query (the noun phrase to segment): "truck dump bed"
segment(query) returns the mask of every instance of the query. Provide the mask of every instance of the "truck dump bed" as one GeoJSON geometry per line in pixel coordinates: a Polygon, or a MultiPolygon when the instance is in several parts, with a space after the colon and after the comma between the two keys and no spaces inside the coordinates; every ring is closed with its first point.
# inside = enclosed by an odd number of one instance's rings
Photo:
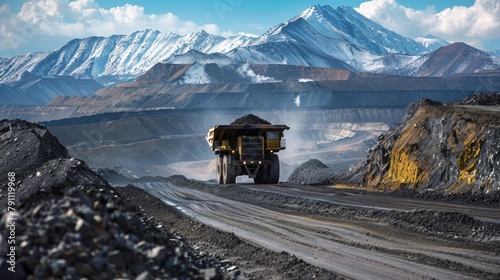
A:
{"type": "Polygon", "coordinates": [[[213,152],[218,149],[225,144],[225,141],[234,142],[238,137],[243,135],[248,136],[265,136],[269,132],[278,132],[280,136],[284,130],[288,130],[290,128],[285,125],[257,124],[232,124],[228,125],[218,125],[209,130],[206,139],[213,152]]]}

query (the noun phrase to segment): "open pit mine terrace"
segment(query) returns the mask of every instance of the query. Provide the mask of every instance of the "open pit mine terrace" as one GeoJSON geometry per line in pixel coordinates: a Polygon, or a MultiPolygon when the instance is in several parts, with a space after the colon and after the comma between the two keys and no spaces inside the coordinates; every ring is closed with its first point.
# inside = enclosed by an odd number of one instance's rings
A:
{"type": "MultiPolygon", "coordinates": [[[[473,98],[460,103],[446,105],[425,100],[404,110],[397,108],[361,108],[318,110],[284,110],[280,112],[253,112],[268,120],[291,125],[286,133],[288,149],[281,151],[282,177],[279,184],[216,184],[214,158],[204,138],[209,128],[216,124],[229,123],[245,113],[240,110],[223,110],[216,114],[210,110],[161,110],[152,112],[118,113],[78,118],[46,123],[47,127],[22,121],[1,121],[0,130],[1,174],[16,173],[16,225],[15,274],[9,274],[6,254],[2,254],[1,279],[50,278],[88,278],[169,279],[173,278],[220,279],[498,279],[500,275],[500,201],[495,172],[489,175],[483,172],[497,170],[498,120],[498,105],[475,104],[473,98]],[[431,166],[449,158],[457,158],[443,168],[446,176],[435,189],[418,181],[438,178],[431,166]],[[396,170],[421,169],[413,179],[396,170]],[[409,179],[405,185],[387,184],[392,178],[409,179]],[[441,147],[434,158],[429,155],[427,147],[441,147]],[[464,185],[463,177],[474,178],[474,169],[478,178],[464,185]],[[399,151],[405,161],[391,155],[390,150],[399,151]],[[407,147],[399,141],[421,141],[407,147]],[[477,145],[465,135],[480,139],[477,145]],[[388,185],[393,192],[380,192],[388,185]]],[[[3,249],[10,234],[8,227],[1,227],[3,249]]],[[[1,205],[7,207],[9,197],[3,195],[1,205]]],[[[2,177],[2,186],[7,186],[8,177],[2,177]]],[[[1,218],[8,225],[10,213],[1,218]]]]}

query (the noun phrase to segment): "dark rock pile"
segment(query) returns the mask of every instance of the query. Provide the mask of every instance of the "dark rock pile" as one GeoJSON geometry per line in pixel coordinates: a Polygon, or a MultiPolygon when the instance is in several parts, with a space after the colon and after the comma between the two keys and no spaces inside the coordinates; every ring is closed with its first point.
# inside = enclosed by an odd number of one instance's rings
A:
{"type": "Polygon", "coordinates": [[[9,172],[15,172],[17,178],[24,177],[30,173],[36,168],[42,165],[49,160],[61,158],[69,158],[70,156],[66,148],[60,144],[58,140],[43,126],[20,120],[9,121],[3,119],[0,123],[0,175],[0,183],[3,187],[6,183],[7,178],[6,174],[9,172]]]}
{"type": "Polygon", "coordinates": [[[252,114],[249,114],[237,119],[230,124],[272,124],[266,120],[262,119],[259,117],[252,114]]]}
{"type": "Polygon", "coordinates": [[[329,168],[327,165],[323,164],[320,160],[314,159],[310,159],[301,165],[302,168],[315,169],[321,168],[322,169],[329,168]]]}
{"type": "MultiPolygon", "coordinates": [[[[141,279],[149,279],[158,277],[163,279],[180,278],[215,278],[221,274],[217,266],[220,261],[198,255],[180,238],[168,233],[163,226],[150,223],[147,217],[137,215],[136,209],[117,196],[113,190],[109,189],[79,186],[67,188],[63,190],[33,194],[19,210],[16,226],[17,259],[16,274],[22,279],[29,276],[39,279],[46,279],[50,277],[73,279],[84,277],[92,279],[132,278],[141,279]]],[[[2,235],[6,236],[6,231],[2,228],[2,235]]],[[[11,276],[8,271],[4,276],[11,276]]],[[[8,217],[4,216],[2,223],[8,217]]]]}
{"type": "MultiPolygon", "coordinates": [[[[100,188],[109,188],[109,184],[93,173],[82,161],[72,158],[65,147],[43,126],[21,120],[1,120],[0,125],[0,175],[0,185],[3,193],[8,193],[7,182],[9,173],[15,174],[16,184],[15,197],[18,202],[22,202],[32,194],[41,191],[50,191],[54,188],[61,189],[67,186],[94,186],[100,188]]],[[[7,205],[7,196],[3,195],[0,199],[0,209],[5,212],[7,205]]]]}
{"type": "MultiPolygon", "coordinates": [[[[10,208],[4,207],[0,230],[0,279],[47,279],[51,278],[66,279],[110,279],[114,278],[141,279],[215,279],[222,278],[224,266],[231,265],[228,261],[224,263],[217,257],[199,253],[182,239],[168,232],[164,225],[155,223],[153,217],[147,217],[119,196],[115,189],[95,173],[82,161],[70,158],[65,149],[44,127],[20,121],[1,121],[0,146],[2,150],[3,161],[8,154],[23,159],[27,166],[21,161],[17,161],[18,166],[10,164],[7,170],[2,163],[2,172],[16,172],[15,204],[10,208]],[[14,231],[15,243],[10,243],[10,239],[14,231]],[[14,251],[14,257],[6,257],[10,251],[14,251]],[[15,264],[14,273],[8,270],[15,264]],[[15,232],[11,227],[14,220],[15,232]]],[[[2,185],[2,192],[7,194],[6,185],[2,185]]],[[[8,205],[3,201],[2,206],[8,205]]]]}
{"type": "Polygon", "coordinates": [[[335,181],[334,177],[336,175],[334,171],[320,161],[316,159],[311,159],[301,165],[292,172],[287,181],[288,182],[298,184],[308,184],[308,185],[333,183],[335,181]]]}
{"type": "Polygon", "coordinates": [[[489,106],[500,105],[500,93],[490,94],[483,93],[479,93],[470,96],[463,100],[458,101],[452,104],[459,105],[484,105],[489,106]]]}

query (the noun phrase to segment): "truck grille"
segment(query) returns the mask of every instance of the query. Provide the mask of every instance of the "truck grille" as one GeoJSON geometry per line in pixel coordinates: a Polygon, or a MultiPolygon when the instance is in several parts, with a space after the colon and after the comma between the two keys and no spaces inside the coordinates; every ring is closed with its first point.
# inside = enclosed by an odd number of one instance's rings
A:
{"type": "Polygon", "coordinates": [[[263,138],[261,137],[246,137],[242,139],[241,148],[240,155],[241,153],[241,159],[250,160],[256,160],[263,159],[263,138]]]}

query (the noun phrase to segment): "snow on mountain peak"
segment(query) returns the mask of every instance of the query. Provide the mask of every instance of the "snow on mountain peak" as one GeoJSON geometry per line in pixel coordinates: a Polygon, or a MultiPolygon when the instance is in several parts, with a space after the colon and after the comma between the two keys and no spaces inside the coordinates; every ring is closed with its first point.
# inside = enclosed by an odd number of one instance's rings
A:
{"type": "Polygon", "coordinates": [[[451,43],[441,38],[435,36],[431,34],[424,35],[426,36],[416,38],[415,41],[421,44],[427,48],[431,51],[433,51],[439,49],[439,48],[450,44],[451,43]]]}
{"type": "Polygon", "coordinates": [[[291,20],[293,20],[297,18],[301,18],[306,19],[313,15],[314,13],[318,13],[318,10],[321,10],[321,6],[319,5],[314,5],[305,10],[295,18],[291,20]]]}
{"type": "MultiPolygon", "coordinates": [[[[300,14],[289,21],[284,25],[279,26],[268,33],[269,37],[273,36],[278,37],[284,33],[284,29],[301,20],[307,22],[308,26],[302,24],[303,32],[306,32],[320,35],[325,38],[344,41],[348,44],[352,45],[370,52],[374,54],[383,55],[389,53],[420,54],[428,52],[427,48],[408,38],[402,36],[392,31],[388,30],[376,23],[360,14],[350,6],[340,6],[335,9],[330,6],[314,5],[305,10],[300,14]]],[[[301,24],[295,24],[296,28],[301,24]]]]}

